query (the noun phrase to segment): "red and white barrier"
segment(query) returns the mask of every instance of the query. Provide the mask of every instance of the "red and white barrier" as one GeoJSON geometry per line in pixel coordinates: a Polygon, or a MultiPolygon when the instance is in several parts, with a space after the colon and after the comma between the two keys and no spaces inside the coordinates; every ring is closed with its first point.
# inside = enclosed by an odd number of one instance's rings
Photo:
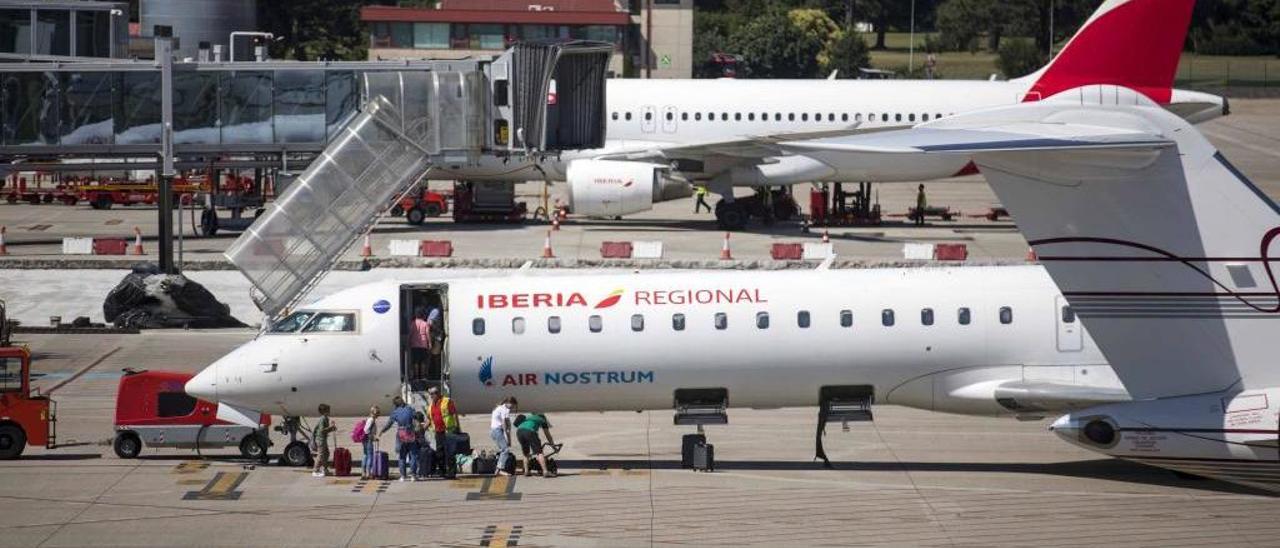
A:
{"type": "Polygon", "coordinates": [[[632,243],[628,241],[622,242],[614,242],[606,241],[601,244],[600,252],[602,258],[606,258],[628,259],[632,257],[633,249],[632,243]]]}
{"type": "Polygon", "coordinates": [[[903,258],[909,260],[932,260],[934,257],[934,244],[908,243],[903,245],[903,258]]]}
{"type": "Polygon", "coordinates": [[[631,257],[634,259],[663,259],[664,251],[663,241],[633,241],[631,257]]]}
{"type": "Polygon", "coordinates": [[[724,235],[722,249],[720,253],[720,260],[731,260],[733,259],[731,251],[730,242],[730,233],[725,231],[724,235]]]}
{"type": "Polygon", "coordinates": [[[7,246],[5,242],[5,234],[8,228],[4,226],[0,226],[0,256],[8,255],[7,246]]]}
{"type": "Polygon", "coordinates": [[[819,243],[807,242],[803,244],[802,260],[823,260],[835,256],[835,252],[831,243],[827,242],[819,243]]]}
{"type": "Polygon", "coordinates": [[[142,238],[141,232],[139,228],[135,226],[134,229],[134,233],[135,237],[132,251],[132,255],[146,255],[143,247],[142,238]]]}
{"type": "Polygon", "coordinates": [[[93,254],[94,246],[94,238],[63,238],[62,243],[62,254],[67,255],[89,255],[93,254]]]}
{"type": "Polygon", "coordinates": [[[370,235],[365,233],[363,240],[363,242],[360,254],[361,257],[368,258],[373,256],[373,251],[372,251],[370,235]]]}
{"type": "Polygon", "coordinates": [[[541,258],[555,258],[555,256],[551,244],[551,231],[547,230],[545,238],[541,258]]]}

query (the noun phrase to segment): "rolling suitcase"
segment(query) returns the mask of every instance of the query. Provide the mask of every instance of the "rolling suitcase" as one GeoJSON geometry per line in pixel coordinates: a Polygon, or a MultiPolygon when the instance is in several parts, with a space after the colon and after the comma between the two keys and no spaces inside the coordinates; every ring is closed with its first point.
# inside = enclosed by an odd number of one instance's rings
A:
{"type": "MultiPolygon", "coordinates": [[[[532,473],[539,474],[543,474],[542,467],[536,459],[537,458],[528,458],[526,464],[532,473]]],[[[553,458],[547,457],[546,459],[547,463],[547,467],[552,474],[558,474],[558,466],[553,458]]]]}
{"type": "Polygon", "coordinates": [[[450,447],[449,453],[455,455],[467,455],[472,453],[469,435],[463,432],[453,432],[446,435],[446,442],[450,447]]]}
{"type": "Polygon", "coordinates": [[[375,454],[371,466],[370,474],[373,480],[390,480],[389,472],[390,464],[389,455],[386,451],[377,450],[375,444],[375,454]]]}
{"type": "Polygon", "coordinates": [[[699,444],[705,444],[706,439],[704,434],[687,434],[682,436],[682,443],[681,464],[682,468],[693,468],[693,463],[694,447],[699,444]]]}
{"type": "Polygon", "coordinates": [[[696,471],[710,472],[715,470],[714,453],[714,446],[710,444],[700,443],[695,446],[693,450],[692,469],[696,471]]]}
{"type": "Polygon", "coordinates": [[[346,448],[338,447],[333,450],[333,462],[335,475],[340,476],[348,476],[351,474],[352,460],[351,452],[346,448]]]}
{"type": "Polygon", "coordinates": [[[427,477],[433,474],[435,466],[436,452],[429,446],[425,446],[419,449],[416,474],[420,477],[427,477]]]}

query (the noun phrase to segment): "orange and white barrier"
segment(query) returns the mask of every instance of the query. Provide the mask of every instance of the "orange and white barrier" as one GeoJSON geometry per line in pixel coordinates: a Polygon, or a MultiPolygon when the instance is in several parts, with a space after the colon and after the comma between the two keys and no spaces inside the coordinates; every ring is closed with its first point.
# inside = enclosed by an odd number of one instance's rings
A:
{"type": "Polygon", "coordinates": [[[664,251],[663,241],[632,241],[632,249],[631,258],[636,259],[663,259],[664,251]]]}
{"type": "Polygon", "coordinates": [[[547,231],[545,236],[543,249],[542,251],[541,258],[555,258],[555,256],[551,244],[551,231],[547,231]]]}
{"type": "Polygon", "coordinates": [[[833,245],[829,242],[818,243],[808,242],[803,243],[802,260],[823,260],[835,256],[833,245]]]}
{"type": "Polygon", "coordinates": [[[909,260],[932,260],[934,257],[934,244],[908,243],[903,245],[903,258],[909,260]]]}
{"type": "Polygon", "coordinates": [[[62,238],[62,254],[67,255],[93,255],[94,243],[94,238],[62,238]]]}
{"type": "Polygon", "coordinates": [[[373,251],[372,251],[370,235],[365,233],[363,240],[362,248],[360,254],[361,258],[362,257],[368,258],[373,256],[373,251]]]}
{"type": "Polygon", "coordinates": [[[731,251],[730,242],[730,233],[725,231],[724,235],[721,253],[720,254],[720,260],[731,260],[733,259],[731,251]]]}
{"type": "Polygon", "coordinates": [[[132,251],[131,255],[146,255],[143,247],[141,231],[138,227],[134,227],[134,233],[135,237],[132,251]]]}
{"type": "Polygon", "coordinates": [[[8,255],[7,246],[5,242],[5,234],[8,228],[4,226],[0,226],[0,256],[8,255]]]}

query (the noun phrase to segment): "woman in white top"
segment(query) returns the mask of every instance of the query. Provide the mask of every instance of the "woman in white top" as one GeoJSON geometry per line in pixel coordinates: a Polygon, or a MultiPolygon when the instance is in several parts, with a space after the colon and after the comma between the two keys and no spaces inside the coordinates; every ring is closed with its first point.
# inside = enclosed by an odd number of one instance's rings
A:
{"type": "Polygon", "coordinates": [[[504,468],[508,459],[512,458],[510,450],[510,414],[516,408],[517,400],[509,396],[501,401],[491,414],[491,438],[498,447],[497,470],[497,475],[509,475],[504,468]]]}
{"type": "Polygon", "coordinates": [[[378,434],[374,427],[377,419],[380,415],[380,408],[376,405],[371,407],[369,415],[364,422],[364,437],[362,443],[363,454],[362,461],[362,479],[369,479],[372,466],[374,461],[376,448],[375,440],[378,434]]]}

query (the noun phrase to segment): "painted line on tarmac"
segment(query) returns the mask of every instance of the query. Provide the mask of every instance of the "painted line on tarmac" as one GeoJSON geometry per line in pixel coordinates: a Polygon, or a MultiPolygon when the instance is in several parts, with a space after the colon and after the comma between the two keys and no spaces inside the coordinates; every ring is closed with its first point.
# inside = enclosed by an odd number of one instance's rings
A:
{"type": "Polygon", "coordinates": [[[386,492],[390,485],[390,481],[386,480],[359,480],[351,490],[352,493],[373,494],[381,494],[386,492]]]}
{"type": "Polygon", "coordinates": [[[500,500],[517,501],[522,499],[522,494],[514,491],[516,483],[516,476],[491,476],[485,478],[478,492],[471,492],[467,493],[466,500],[500,500]]]}
{"type": "Polygon", "coordinates": [[[52,393],[62,387],[74,381],[119,351],[122,347],[117,346],[101,356],[86,366],[78,370],[66,379],[45,390],[42,390],[42,393],[47,395],[52,393]]]}
{"type": "Polygon", "coordinates": [[[189,491],[183,496],[183,500],[239,500],[243,492],[236,490],[249,474],[245,472],[230,473],[226,472],[218,472],[201,491],[189,491]]]}
{"type": "Polygon", "coordinates": [[[170,472],[174,474],[193,474],[203,471],[209,467],[209,463],[192,460],[188,460],[178,464],[170,472]]]}
{"type": "Polygon", "coordinates": [[[480,542],[480,546],[491,548],[503,548],[517,546],[523,531],[523,525],[490,525],[485,528],[480,542]]]}

